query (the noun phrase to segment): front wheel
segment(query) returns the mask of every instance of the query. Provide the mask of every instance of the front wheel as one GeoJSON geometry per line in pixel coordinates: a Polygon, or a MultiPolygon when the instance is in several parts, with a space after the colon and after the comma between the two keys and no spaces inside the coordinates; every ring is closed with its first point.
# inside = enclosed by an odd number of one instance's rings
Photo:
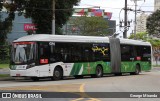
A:
{"type": "Polygon", "coordinates": [[[55,69],[53,73],[53,79],[55,80],[59,80],[63,78],[63,74],[62,70],[58,67],[56,68],[55,69]]]}

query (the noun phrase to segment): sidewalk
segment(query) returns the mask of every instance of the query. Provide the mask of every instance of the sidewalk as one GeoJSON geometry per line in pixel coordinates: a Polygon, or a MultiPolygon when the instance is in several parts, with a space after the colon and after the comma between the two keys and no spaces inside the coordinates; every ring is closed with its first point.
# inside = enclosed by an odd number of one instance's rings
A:
{"type": "Polygon", "coordinates": [[[4,69],[0,69],[0,74],[9,74],[9,68],[2,68],[4,69]]]}
{"type": "MultiPolygon", "coordinates": [[[[7,74],[9,74],[9,68],[3,68],[5,69],[0,69],[0,75],[7,74]]],[[[0,77],[0,81],[6,81],[13,80],[13,78],[11,77],[0,77]]]]}
{"type": "Polygon", "coordinates": [[[160,71],[160,67],[152,67],[152,70],[150,71],[160,71]]]}

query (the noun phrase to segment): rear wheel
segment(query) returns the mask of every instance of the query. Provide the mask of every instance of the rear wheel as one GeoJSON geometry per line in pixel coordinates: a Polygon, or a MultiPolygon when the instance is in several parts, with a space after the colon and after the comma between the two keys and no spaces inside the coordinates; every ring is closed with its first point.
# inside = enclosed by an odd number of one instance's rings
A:
{"type": "Polygon", "coordinates": [[[101,66],[97,66],[96,69],[96,74],[90,76],[94,78],[96,78],[94,77],[99,78],[103,76],[103,70],[101,66]]]}
{"type": "Polygon", "coordinates": [[[55,68],[55,69],[53,73],[53,80],[59,80],[63,78],[63,72],[60,67],[59,67],[55,68]]]}
{"type": "Polygon", "coordinates": [[[129,73],[132,75],[139,75],[140,71],[140,67],[141,66],[137,65],[136,66],[135,72],[129,73]]]}

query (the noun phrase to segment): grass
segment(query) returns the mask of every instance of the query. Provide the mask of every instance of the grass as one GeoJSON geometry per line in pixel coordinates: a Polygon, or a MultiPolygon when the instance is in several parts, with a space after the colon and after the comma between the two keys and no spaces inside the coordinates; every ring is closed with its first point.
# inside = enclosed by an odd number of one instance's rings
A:
{"type": "Polygon", "coordinates": [[[9,68],[9,64],[0,64],[0,69],[7,68],[9,68]]]}
{"type": "Polygon", "coordinates": [[[10,77],[10,75],[8,74],[0,74],[0,78],[6,77],[10,77]]]}
{"type": "Polygon", "coordinates": [[[151,65],[154,67],[160,67],[160,65],[151,65]]]}

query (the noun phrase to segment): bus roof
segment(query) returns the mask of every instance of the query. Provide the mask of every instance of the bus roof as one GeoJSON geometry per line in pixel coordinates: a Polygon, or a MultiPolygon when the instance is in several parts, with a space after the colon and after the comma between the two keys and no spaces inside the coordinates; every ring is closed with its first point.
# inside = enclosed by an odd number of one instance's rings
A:
{"type": "Polygon", "coordinates": [[[46,41],[61,42],[87,42],[85,43],[89,42],[102,43],[109,43],[109,38],[107,37],[103,37],[89,36],[78,36],[64,35],[56,35],[42,34],[38,34],[34,35],[30,35],[22,37],[12,42],[30,41],[46,41]]]}
{"type": "MultiPolygon", "coordinates": [[[[47,42],[51,41],[56,42],[76,42],[91,43],[109,43],[109,37],[105,37],[89,36],[79,36],[63,35],[58,35],[42,34],[34,34],[36,35],[31,35],[25,36],[13,41],[14,42],[18,42],[33,41],[40,41],[47,42]]],[[[120,39],[120,43],[122,44],[139,45],[145,45],[150,46],[152,45],[148,42],[140,41],[140,40],[124,39],[120,39]]]]}
{"type": "Polygon", "coordinates": [[[147,42],[140,40],[126,39],[120,39],[120,43],[122,44],[135,45],[142,45],[151,46],[150,42],[147,42]]]}

